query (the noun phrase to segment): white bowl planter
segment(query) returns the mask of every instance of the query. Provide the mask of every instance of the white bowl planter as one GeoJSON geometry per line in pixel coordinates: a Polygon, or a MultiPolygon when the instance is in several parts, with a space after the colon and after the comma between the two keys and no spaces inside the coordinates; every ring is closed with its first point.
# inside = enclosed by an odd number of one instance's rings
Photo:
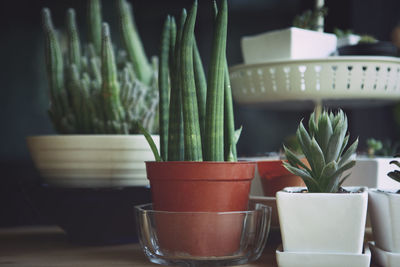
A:
{"type": "MultiPolygon", "coordinates": [[[[49,184],[54,186],[71,187],[109,187],[132,186],[147,186],[149,183],[147,179],[144,161],[150,161],[154,160],[153,154],[144,136],[140,135],[55,135],[51,136],[35,136],[27,138],[28,146],[35,165],[44,181],[49,184]]],[[[159,136],[152,136],[157,145],[159,142],[159,136]]]]}
{"type": "Polygon", "coordinates": [[[336,51],[337,41],[336,35],[292,27],[287,29],[272,31],[253,36],[243,37],[241,41],[243,57],[245,64],[269,62],[269,61],[280,60],[299,59],[322,58],[327,57],[336,51]]]}
{"type": "Polygon", "coordinates": [[[400,184],[387,176],[387,173],[397,168],[393,165],[389,164],[395,158],[379,157],[374,158],[360,157],[356,157],[356,165],[350,170],[351,176],[344,182],[343,186],[364,186],[370,188],[378,188],[384,190],[400,190],[400,184]]]}
{"type": "Polygon", "coordinates": [[[369,189],[369,210],[372,226],[373,234],[375,241],[375,245],[379,248],[387,252],[400,253],[400,194],[396,194],[393,192],[387,192],[374,189],[369,189]]]}
{"type": "Polygon", "coordinates": [[[353,253],[362,254],[368,200],[368,193],[366,189],[361,187],[361,192],[355,194],[360,188],[345,188],[354,193],[295,193],[305,188],[294,187],[287,188],[277,193],[277,205],[284,252],[306,252],[310,253],[317,252],[324,253],[328,252],[337,253],[353,253]]]}

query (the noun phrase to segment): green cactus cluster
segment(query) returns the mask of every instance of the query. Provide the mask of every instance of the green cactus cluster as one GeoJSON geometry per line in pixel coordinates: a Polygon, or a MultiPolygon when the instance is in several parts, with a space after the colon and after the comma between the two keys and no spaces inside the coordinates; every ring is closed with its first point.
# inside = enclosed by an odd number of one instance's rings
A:
{"type": "Polygon", "coordinates": [[[206,76],[198,49],[194,33],[198,4],[196,0],[188,13],[183,9],[178,24],[173,16],[168,16],[165,22],[161,39],[159,73],[159,95],[160,155],[155,150],[156,160],[171,161],[237,161],[236,144],[240,134],[240,130],[235,131],[234,127],[233,106],[226,55],[226,45],[228,14],[227,0],[222,0],[221,8],[219,12],[214,1],[215,24],[210,64],[208,76],[206,76]]]}
{"type": "Polygon", "coordinates": [[[124,0],[117,0],[117,6],[124,49],[117,50],[113,45],[108,24],[102,22],[101,7],[100,0],[89,0],[87,13],[88,23],[88,38],[87,43],[81,43],[74,9],[68,9],[66,17],[66,34],[61,36],[53,25],[49,8],[44,8],[42,14],[45,37],[45,52],[47,73],[50,91],[50,102],[49,115],[57,132],[63,134],[135,134],[140,132],[139,126],[143,126],[149,132],[157,132],[158,100],[158,67],[157,58],[154,58],[152,64],[148,61],[135,25],[130,4],[124,0]]]}
{"type": "Polygon", "coordinates": [[[310,117],[308,133],[301,121],[296,133],[297,139],[302,151],[308,162],[310,167],[306,166],[290,149],[284,147],[285,152],[288,162],[283,163],[284,167],[289,171],[294,174],[301,177],[306,185],[309,192],[315,192],[334,193],[339,192],[341,185],[350,175],[342,176],[343,173],[351,168],[355,165],[355,161],[350,159],[357,149],[358,143],[358,139],[350,146],[346,149],[349,139],[347,132],[348,125],[347,118],[343,111],[339,110],[337,114],[325,111],[316,119],[315,111],[310,117]]]}

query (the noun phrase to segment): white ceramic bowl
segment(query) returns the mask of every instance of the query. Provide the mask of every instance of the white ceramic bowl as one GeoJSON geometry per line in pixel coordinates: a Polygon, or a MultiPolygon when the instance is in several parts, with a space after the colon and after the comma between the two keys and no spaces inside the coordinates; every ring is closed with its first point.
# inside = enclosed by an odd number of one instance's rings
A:
{"type": "MultiPolygon", "coordinates": [[[[42,177],[44,182],[54,186],[71,187],[109,187],[132,186],[147,186],[148,184],[144,162],[155,160],[153,154],[144,136],[140,135],[54,135],[50,136],[38,136],[28,137],[27,141],[30,152],[36,167],[39,171],[42,177]]],[[[158,146],[159,141],[159,136],[154,134],[153,139],[158,146]]]]}

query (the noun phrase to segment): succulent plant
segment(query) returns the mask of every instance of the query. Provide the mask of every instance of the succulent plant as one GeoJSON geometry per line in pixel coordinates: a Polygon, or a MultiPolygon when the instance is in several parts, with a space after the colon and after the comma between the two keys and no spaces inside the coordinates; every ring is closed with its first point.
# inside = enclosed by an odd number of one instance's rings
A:
{"type": "MultiPolygon", "coordinates": [[[[389,172],[387,175],[394,180],[398,182],[400,182],[400,172],[399,170],[396,170],[389,172]]],[[[400,167],[400,165],[399,161],[395,160],[394,160],[389,163],[398,166],[396,167],[400,167]]],[[[399,156],[398,154],[397,156],[399,156]]]]}
{"type": "Polygon", "coordinates": [[[328,13],[328,9],[325,7],[321,7],[323,8],[317,8],[314,10],[308,10],[304,11],[301,15],[297,15],[294,19],[293,22],[293,26],[296,27],[304,29],[313,30],[315,31],[320,30],[320,26],[317,20],[321,17],[326,17],[328,13]]]}
{"type": "Polygon", "coordinates": [[[45,48],[47,74],[49,82],[50,94],[50,102],[49,115],[57,132],[64,134],[132,134],[139,133],[139,124],[150,132],[157,131],[156,119],[158,106],[158,96],[157,59],[153,59],[153,65],[149,64],[135,26],[130,5],[124,0],[118,0],[118,6],[122,36],[126,50],[116,50],[112,43],[108,23],[102,23],[100,0],[88,0],[88,42],[81,44],[74,9],[68,9],[67,15],[66,46],[53,25],[49,8],[44,8],[42,13],[46,47],[45,48]]]}
{"type": "Polygon", "coordinates": [[[300,122],[296,135],[302,151],[308,161],[310,168],[305,165],[290,149],[284,147],[285,152],[288,162],[284,162],[284,167],[289,171],[294,174],[301,177],[305,183],[309,192],[324,192],[333,193],[338,192],[342,184],[349,175],[342,177],[343,172],[350,169],[355,165],[355,161],[350,160],[351,155],[355,152],[358,144],[358,138],[352,145],[346,149],[349,139],[349,135],[346,135],[348,125],[346,116],[341,109],[337,114],[325,111],[316,119],[315,112],[311,114],[309,121],[309,128],[308,133],[302,122],[300,122]]]}
{"type": "Polygon", "coordinates": [[[383,145],[381,141],[373,138],[369,138],[368,140],[367,138],[367,144],[368,150],[367,152],[369,157],[374,157],[376,153],[382,149],[383,147],[383,145]]]}
{"type": "Polygon", "coordinates": [[[370,157],[380,156],[387,157],[392,157],[397,154],[398,154],[400,144],[397,142],[393,142],[389,139],[386,139],[383,141],[372,138],[368,138],[370,139],[367,139],[367,146],[368,150],[367,150],[369,158],[370,157]]]}
{"type": "Polygon", "coordinates": [[[159,68],[159,87],[160,107],[159,111],[160,127],[160,146],[161,156],[155,159],[167,161],[237,161],[236,144],[240,134],[240,130],[234,131],[233,104],[226,58],[227,12],[227,1],[223,0],[219,13],[215,1],[214,3],[216,18],[209,72],[206,77],[194,34],[198,3],[195,1],[189,13],[184,8],[177,26],[174,17],[168,16],[164,25],[161,43],[161,51],[159,68]]]}
{"type": "Polygon", "coordinates": [[[373,43],[377,43],[379,41],[376,38],[370,35],[368,35],[364,34],[366,35],[361,35],[361,37],[358,43],[360,44],[364,43],[369,44],[373,43]]]}
{"type": "Polygon", "coordinates": [[[333,33],[338,37],[336,38],[344,38],[349,36],[353,34],[353,30],[351,29],[340,29],[336,27],[333,29],[333,33]]]}

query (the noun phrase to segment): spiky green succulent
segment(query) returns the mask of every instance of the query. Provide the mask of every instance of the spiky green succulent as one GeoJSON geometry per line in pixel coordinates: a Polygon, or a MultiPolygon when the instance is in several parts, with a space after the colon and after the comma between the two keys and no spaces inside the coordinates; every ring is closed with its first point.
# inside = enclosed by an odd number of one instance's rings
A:
{"type": "MultiPolygon", "coordinates": [[[[400,182],[400,172],[399,170],[396,170],[389,172],[387,175],[394,180],[398,182],[400,182]]],[[[398,166],[396,167],[400,167],[400,162],[396,160],[394,160],[389,163],[398,166]]],[[[398,154],[397,156],[399,156],[398,154]]]]}
{"type": "Polygon", "coordinates": [[[358,139],[350,146],[346,149],[349,139],[349,135],[346,135],[348,126],[347,118],[343,111],[339,110],[337,114],[325,111],[316,119],[315,112],[311,114],[309,121],[309,130],[307,131],[301,121],[296,133],[297,140],[301,147],[301,149],[308,162],[310,167],[306,166],[290,149],[284,147],[285,152],[288,162],[284,162],[284,167],[289,171],[294,174],[301,177],[305,183],[309,192],[321,192],[334,193],[339,191],[341,185],[349,176],[349,174],[343,177],[341,175],[355,165],[355,161],[350,159],[351,155],[356,151],[358,144],[358,139]]]}
{"type": "Polygon", "coordinates": [[[219,13],[215,5],[215,26],[208,77],[206,77],[194,34],[198,4],[196,0],[188,14],[184,8],[178,26],[173,17],[168,16],[165,22],[161,42],[159,90],[160,104],[159,115],[160,123],[160,142],[161,156],[155,159],[167,161],[237,161],[236,145],[241,130],[235,131],[234,123],[232,97],[226,58],[226,44],[228,12],[227,1],[223,0],[219,13]]]}
{"type": "Polygon", "coordinates": [[[122,37],[125,45],[125,50],[116,50],[112,43],[109,27],[107,23],[102,23],[100,0],[88,0],[88,43],[81,43],[75,16],[75,11],[71,8],[67,12],[65,45],[53,25],[49,9],[44,8],[42,13],[45,36],[45,43],[46,67],[50,90],[50,102],[49,115],[57,132],[64,134],[132,134],[139,133],[139,123],[149,132],[157,131],[156,121],[158,105],[158,68],[157,59],[153,59],[153,66],[148,62],[133,20],[131,8],[125,0],[118,0],[118,7],[122,37]]]}

